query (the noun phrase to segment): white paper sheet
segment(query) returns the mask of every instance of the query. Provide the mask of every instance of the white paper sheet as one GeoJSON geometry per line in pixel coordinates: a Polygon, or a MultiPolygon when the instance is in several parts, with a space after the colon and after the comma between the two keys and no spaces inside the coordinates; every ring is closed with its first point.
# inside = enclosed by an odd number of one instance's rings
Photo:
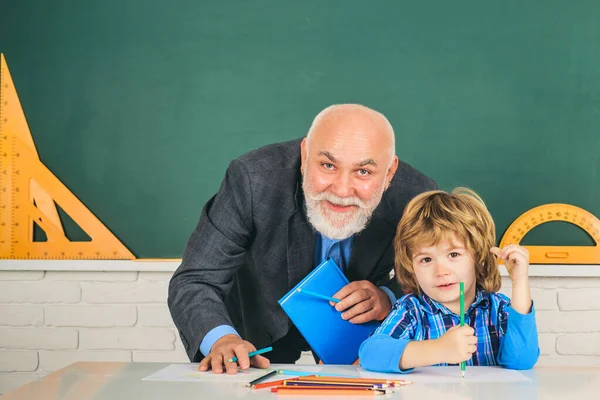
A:
{"type": "MultiPolygon", "coordinates": [[[[230,383],[234,382],[241,383],[248,383],[257,378],[266,374],[275,369],[277,370],[284,369],[288,371],[293,371],[313,373],[322,372],[323,366],[312,366],[273,364],[267,369],[262,369],[250,368],[246,370],[239,370],[237,374],[231,375],[225,373],[219,374],[215,374],[210,371],[204,372],[198,371],[198,363],[192,364],[172,364],[142,379],[150,381],[176,381],[197,382],[230,383]]],[[[264,381],[266,382],[296,377],[297,375],[290,374],[280,375],[278,374],[264,381]]]]}
{"type": "Polygon", "coordinates": [[[198,363],[193,364],[172,364],[142,379],[150,381],[171,381],[204,382],[208,381],[216,383],[221,382],[242,382],[247,383],[273,370],[271,369],[260,369],[250,368],[244,371],[240,370],[236,375],[229,375],[225,373],[219,374],[215,374],[211,372],[202,372],[198,371],[198,363]]]}
{"type": "MultiPolygon", "coordinates": [[[[417,383],[419,382],[430,383],[442,383],[452,382],[459,383],[462,381],[460,368],[438,367],[425,367],[417,368],[410,373],[402,374],[397,374],[377,373],[360,369],[360,373],[361,377],[371,378],[394,379],[402,379],[417,383]]],[[[529,378],[517,371],[499,367],[470,366],[466,368],[464,382],[527,382],[531,381],[529,378]]]]}

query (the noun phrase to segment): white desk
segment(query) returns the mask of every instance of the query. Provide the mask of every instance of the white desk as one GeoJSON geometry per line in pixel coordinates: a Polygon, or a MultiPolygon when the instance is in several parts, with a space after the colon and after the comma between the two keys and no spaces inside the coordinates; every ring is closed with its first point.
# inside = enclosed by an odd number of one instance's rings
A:
{"type": "MultiPolygon", "coordinates": [[[[33,400],[84,400],[88,399],[101,400],[131,400],[135,399],[166,400],[234,399],[245,398],[256,400],[299,399],[299,396],[278,396],[267,389],[253,391],[247,388],[241,383],[226,383],[143,381],[142,379],[169,365],[164,363],[139,363],[79,362],[51,374],[42,379],[5,394],[1,399],[6,400],[24,399],[33,400]]],[[[575,400],[600,399],[600,367],[539,367],[523,373],[532,380],[527,382],[497,383],[470,383],[467,376],[464,382],[450,383],[416,382],[411,385],[397,388],[393,394],[374,397],[378,399],[463,400],[472,399],[503,400],[538,399],[575,400]]],[[[305,398],[316,399],[338,399],[333,396],[314,396],[305,398]]],[[[401,376],[410,380],[410,374],[401,376]]],[[[322,371],[327,372],[327,367],[322,371]]]]}

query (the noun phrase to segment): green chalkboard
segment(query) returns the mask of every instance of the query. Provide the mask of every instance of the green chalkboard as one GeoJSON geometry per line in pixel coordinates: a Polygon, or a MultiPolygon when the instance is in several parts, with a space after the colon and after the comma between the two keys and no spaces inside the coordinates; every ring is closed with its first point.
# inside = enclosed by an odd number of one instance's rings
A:
{"type": "MultiPolygon", "coordinates": [[[[600,216],[600,1],[554,0],[486,2],[437,0],[413,2],[391,1],[153,1],[143,0],[67,1],[24,0],[0,2],[0,51],[5,54],[41,159],[137,257],[179,257],[207,199],[216,192],[230,160],[258,146],[304,136],[315,114],[331,103],[359,102],[387,114],[397,133],[397,155],[450,189],[458,185],[470,186],[485,198],[497,222],[499,236],[517,216],[537,205],[554,202],[571,203],[600,216]]],[[[560,223],[538,227],[526,237],[527,244],[592,244],[592,240],[576,227],[560,223]]]]}

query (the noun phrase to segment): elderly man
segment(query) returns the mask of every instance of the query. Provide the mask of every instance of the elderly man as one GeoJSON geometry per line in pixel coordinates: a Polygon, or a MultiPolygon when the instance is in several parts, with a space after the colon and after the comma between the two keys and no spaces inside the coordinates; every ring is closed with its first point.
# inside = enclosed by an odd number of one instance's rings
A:
{"type": "Polygon", "coordinates": [[[350,323],[384,320],[400,292],[390,274],[395,261],[391,244],[397,224],[408,201],[419,193],[436,188],[436,182],[396,158],[394,132],[389,122],[382,114],[361,105],[331,105],[316,116],[306,138],[267,146],[248,153],[231,162],[218,193],[208,201],[203,210],[198,225],[189,240],[180,266],[170,282],[168,305],[190,360],[201,361],[200,369],[231,373],[253,366],[264,368],[271,362],[294,363],[300,356],[301,351],[310,349],[277,301],[328,256],[334,259],[351,282],[333,296],[342,300],[335,306],[350,323]],[[273,347],[272,352],[250,358],[247,353],[269,345],[273,347]],[[227,362],[236,355],[238,362],[227,362]]]}

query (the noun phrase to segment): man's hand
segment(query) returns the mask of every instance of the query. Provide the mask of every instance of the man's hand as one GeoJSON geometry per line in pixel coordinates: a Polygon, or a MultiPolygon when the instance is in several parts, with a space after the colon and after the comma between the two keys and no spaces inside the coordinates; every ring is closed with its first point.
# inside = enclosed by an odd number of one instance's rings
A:
{"type": "Polygon", "coordinates": [[[465,361],[471,358],[476,349],[477,338],[474,335],[474,329],[467,325],[463,326],[455,326],[451,328],[437,340],[439,342],[443,356],[443,362],[455,364],[465,361]]]}
{"type": "Polygon", "coordinates": [[[351,282],[331,297],[342,300],[335,305],[336,310],[343,311],[342,318],[356,324],[368,322],[374,320],[383,320],[391,310],[391,304],[388,295],[382,290],[368,280],[351,282]]]}
{"type": "Polygon", "coordinates": [[[201,362],[198,369],[202,372],[210,370],[214,373],[218,374],[222,373],[224,368],[228,374],[236,374],[238,371],[238,366],[243,369],[247,369],[251,366],[258,368],[268,368],[271,362],[266,358],[260,355],[254,356],[250,359],[247,354],[257,349],[249,342],[242,340],[238,335],[225,335],[214,343],[210,352],[201,362]],[[237,362],[227,362],[234,357],[237,357],[237,362]]]}

